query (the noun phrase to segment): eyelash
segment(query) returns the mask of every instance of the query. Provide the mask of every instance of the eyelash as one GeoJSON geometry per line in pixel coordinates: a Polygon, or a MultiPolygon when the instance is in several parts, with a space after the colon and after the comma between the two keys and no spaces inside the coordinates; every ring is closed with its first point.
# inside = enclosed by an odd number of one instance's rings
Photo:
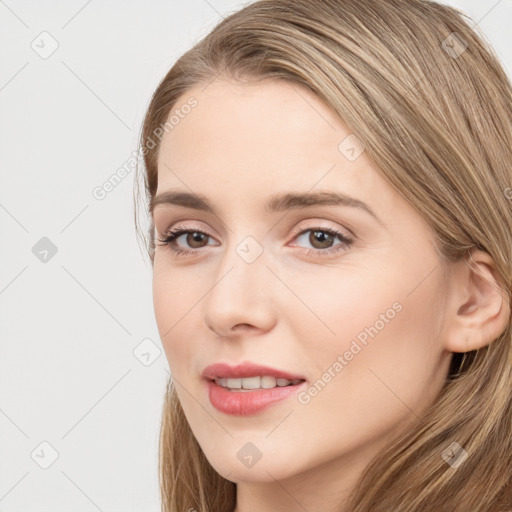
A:
{"type": "MultiPolygon", "coordinates": [[[[337,248],[319,249],[306,249],[306,255],[320,255],[336,253],[344,249],[349,249],[354,241],[335,229],[314,227],[300,231],[294,238],[294,239],[307,232],[314,231],[326,233],[338,239],[343,243],[336,245],[337,248]]],[[[199,249],[188,250],[177,247],[175,242],[177,238],[183,234],[195,233],[199,233],[211,238],[208,234],[200,230],[194,229],[183,229],[178,227],[174,229],[169,230],[163,238],[157,238],[161,246],[167,246],[177,255],[185,256],[193,253],[197,253],[199,249]]]]}

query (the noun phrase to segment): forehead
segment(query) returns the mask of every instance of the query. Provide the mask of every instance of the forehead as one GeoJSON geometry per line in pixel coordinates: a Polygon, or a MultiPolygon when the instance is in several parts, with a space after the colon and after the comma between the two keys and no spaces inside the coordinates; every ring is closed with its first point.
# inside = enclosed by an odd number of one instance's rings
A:
{"type": "Polygon", "coordinates": [[[239,172],[268,169],[277,174],[279,169],[294,168],[299,162],[333,162],[340,154],[338,148],[338,143],[350,133],[331,109],[304,87],[276,80],[267,80],[256,84],[245,84],[223,81],[215,81],[206,87],[196,87],[183,94],[170,113],[170,117],[192,98],[196,99],[196,106],[180,116],[179,120],[168,133],[164,133],[159,153],[159,171],[164,161],[170,167],[202,168],[206,163],[210,166],[222,166],[223,171],[230,167],[237,167],[239,172]]]}
{"type": "Polygon", "coordinates": [[[346,155],[347,145],[353,145],[358,140],[329,106],[305,87],[278,80],[267,80],[256,83],[244,84],[219,80],[187,91],[176,103],[169,116],[174,115],[193,98],[196,105],[193,109],[184,109],[179,121],[162,139],[158,162],[158,192],[174,188],[188,188],[192,191],[225,201],[234,200],[234,192],[241,198],[249,196],[267,197],[270,193],[289,189],[306,191],[316,188],[330,188],[355,195],[369,201],[378,197],[378,202],[392,205],[396,194],[374,168],[364,151],[356,159],[348,159],[346,155]]]}
{"type": "Polygon", "coordinates": [[[162,146],[174,153],[173,158],[177,159],[186,158],[189,163],[194,160],[232,158],[270,159],[274,160],[291,159],[296,155],[303,157],[304,153],[326,151],[332,154],[336,149],[335,141],[347,132],[336,115],[307,89],[281,81],[266,81],[254,84],[243,84],[223,81],[215,82],[206,87],[195,88],[184,94],[177,103],[183,103],[194,96],[198,104],[186,115],[179,122],[162,142],[162,146]]]}

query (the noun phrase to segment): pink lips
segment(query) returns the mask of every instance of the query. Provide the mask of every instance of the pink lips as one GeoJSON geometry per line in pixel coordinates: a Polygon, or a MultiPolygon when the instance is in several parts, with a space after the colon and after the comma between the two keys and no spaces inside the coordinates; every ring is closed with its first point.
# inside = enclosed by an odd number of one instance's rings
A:
{"type": "Polygon", "coordinates": [[[301,379],[305,380],[304,376],[294,375],[285,371],[276,369],[270,367],[248,362],[245,362],[236,366],[231,366],[225,363],[218,363],[207,366],[203,371],[202,374],[207,379],[212,380],[215,378],[241,378],[259,376],[273,376],[276,378],[282,378],[290,380],[296,380],[301,379]]]}
{"type": "Polygon", "coordinates": [[[306,382],[304,381],[298,384],[268,389],[264,389],[241,391],[232,391],[217,384],[213,381],[207,381],[208,393],[211,404],[220,412],[233,415],[246,416],[262,411],[277,402],[293,396],[306,386],[306,382]]]}
{"type": "Polygon", "coordinates": [[[306,386],[304,377],[268,367],[247,362],[234,367],[224,363],[213,364],[205,368],[202,373],[205,380],[211,404],[218,410],[226,414],[245,416],[254,414],[265,409],[275,403],[290,397],[306,386]],[[269,376],[291,380],[303,380],[303,382],[287,386],[278,386],[274,388],[238,391],[233,391],[217,384],[213,379],[218,378],[242,378],[255,376],[269,376]]]}

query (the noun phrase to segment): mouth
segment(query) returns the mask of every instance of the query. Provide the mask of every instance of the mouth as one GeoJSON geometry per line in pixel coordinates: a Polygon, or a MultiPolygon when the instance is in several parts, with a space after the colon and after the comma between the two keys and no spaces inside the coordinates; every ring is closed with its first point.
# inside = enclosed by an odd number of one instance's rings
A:
{"type": "MultiPolygon", "coordinates": [[[[209,380],[221,379],[236,380],[241,379],[247,382],[247,386],[254,386],[250,380],[258,377],[263,379],[263,386],[287,385],[288,381],[293,382],[297,380],[305,380],[304,375],[294,374],[283,369],[273,368],[268,366],[255,363],[248,361],[234,365],[222,362],[212,364],[203,369],[202,376],[209,380]],[[276,378],[276,382],[270,380],[276,378]]],[[[242,388],[234,382],[231,382],[232,386],[242,388]]]]}
{"type": "Polygon", "coordinates": [[[213,406],[223,414],[245,416],[257,413],[279,402],[283,402],[300,392],[306,385],[306,380],[303,375],[293,373],[287,370],[272,367],[249,361],[245,361],[234,365],[220,362],[207,366],[202,373],[203,381],[206,385],[208,397],[213,406]]]}
{"type": "Polygon", "coordinates": [[[306,385],[305,379],[292,380],[271,378],[276,382],[272,387],[273,382],[264,376],[240,379],[234,378],[212,378],[204,380],[208,397],[212,406],[220,412],[231,416],[249,416],[263,411],[270,407],[284,402],[300,392],[306,385]],[[266,385],[270,387],[261,387],[266,385]]]}
{"type": "Polygon", "coordinates": [[[255,377],[234,378],[216,377],[208,379],[211,382],[229,391],[236,392],[251,392],[293,386],[300,384],[306,380],[304,379],[293,379],[277,378],[273,376],[253,376],[255,377]]]}

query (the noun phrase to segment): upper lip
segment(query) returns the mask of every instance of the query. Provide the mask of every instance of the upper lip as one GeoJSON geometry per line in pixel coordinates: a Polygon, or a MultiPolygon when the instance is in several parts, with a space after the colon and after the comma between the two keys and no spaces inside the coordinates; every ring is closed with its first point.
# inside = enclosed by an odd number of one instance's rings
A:
{"type": "Polygon", "coordinates": [[[208,366],[203,370],[202,375],[209,380],[213,380],[216,378],[245,378],[259,376],[273,376],[276,378],[282,378],[293,381],[294,380],[306,380],[303,376],[292,374],[286,371],[273,368],[249,362],[244,362],[233,367],[226,363],[216,363],[208,366]]]}

